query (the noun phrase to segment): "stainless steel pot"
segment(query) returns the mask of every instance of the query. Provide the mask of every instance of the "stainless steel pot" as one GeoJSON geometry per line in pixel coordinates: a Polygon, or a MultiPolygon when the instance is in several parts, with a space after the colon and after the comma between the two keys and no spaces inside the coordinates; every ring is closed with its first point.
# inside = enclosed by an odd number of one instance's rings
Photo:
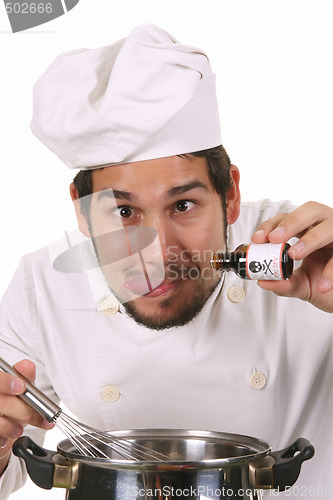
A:
{"type": "Polygon", "coordinates": [[[298,477],[303,461],[310,459],[314,454],[314,448],[306,439],[300,438],[290,446],[277,452],[271,452],[270,446],[265,442],[252,437],[218,432],[187,430],[140,429],[136,430],[112,431],[113,436],[129,439],[133,443],[143,445],[170,456],[173,462],[136,462],[119,458],[107,448],[102,450],[110,454],[110,460],[86,457],[79,455],[68,439],[58,443],[57,452],[45,450],[25,436],[15,441],[13,453],[24,460],[31,479],[42,488],[62,487],[67,489],[66,500],[176,500],[230,499],[234,500],[247,499],[256,500],[261,498],[261,490],[273,488],[282,491],[294,484],[298,477]]]}

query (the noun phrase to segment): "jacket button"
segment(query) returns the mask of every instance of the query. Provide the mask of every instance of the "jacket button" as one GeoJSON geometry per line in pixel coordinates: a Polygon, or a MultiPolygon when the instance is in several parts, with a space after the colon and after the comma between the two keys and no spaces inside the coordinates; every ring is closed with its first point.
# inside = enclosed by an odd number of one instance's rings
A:
{"type": "Polygon", "coordinates": [[[104,400],[108,402],[116,402],[120,397],[120,392],[117,386],[109,385],[105,387],[104,387],[102,391],[102,395],[104,400]]]}
{"type": "Polygon", "coordinates": [[[119,304],[118,300],[114,297],[110,296],[98,303],[97,308],[98,311],[102,311],[106,314],[114,315],[115,314],[119,311],[119,304]]]}
{"type": "Polygon", "coordinates": [[[230,301],[234,303],[238,303],[245,299],[245,293],[243,289],[237,286],[232,286],[228,289],[227,294],[227,296],[230,301]]]}
{"type": "Polygon", "coordinates": [[[251,376],[250,380],[250,384],[253,389],[259,390],[263,389],[266,385],[267,381],[265,374],[261,372],[255,371],[251,376]]]}

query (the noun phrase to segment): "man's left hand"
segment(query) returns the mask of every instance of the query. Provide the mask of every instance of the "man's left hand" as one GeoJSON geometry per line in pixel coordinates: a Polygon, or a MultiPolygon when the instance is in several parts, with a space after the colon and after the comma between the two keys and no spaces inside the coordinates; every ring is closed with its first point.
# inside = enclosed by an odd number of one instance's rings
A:
{"type": "Polygon", "coordinates": [[[311,303],[316,307],[327,312],[333,312],[333,208],[314,202],[308,202],[287,214],[280,214],[262,223],[252,237],[253,243],[283,243],[296,236],[300,240],[289,249],[289,256],[295,260],[303,260],[301,266],[295,271],[290,279],[285,281],[258,281],[258,285],[264,289],[274,291],[277,295],[300,298],[311,303]]]}

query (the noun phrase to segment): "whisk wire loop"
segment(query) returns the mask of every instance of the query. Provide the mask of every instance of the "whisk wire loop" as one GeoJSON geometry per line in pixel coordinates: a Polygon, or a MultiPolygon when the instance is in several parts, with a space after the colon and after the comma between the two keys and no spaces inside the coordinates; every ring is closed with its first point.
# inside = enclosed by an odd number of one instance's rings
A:
{"type": "Polygon", "coordinates": [[[111,456],[102,450],[100,444],[105,449],[109,449],[128,460],[139,461],[170,461],[171,458],[157,451],[132,442],[124,438],[117,438],[110,433],[100,431],[77,421],[64,413],[62,411],[54,421],[54,422],[62,432],[66,435],[73,445],[82,454],[86,456],[102,457],[110,460],[111,456]]]}
{"type": "Polygon", "coordinates": [[[82,423],[65,414],[62,409],[50,399],[33,384],[19,373],[19,372],[0,357],[0,370],[25,380],[26,392],[17,396],[39,413],[44,418],[50,422],[54,423],[66,436],[78,452],[85,456],[104,458],[111,460],[113,455],[107,453],[106,449],[109,449],[123,458],[127,460],[140,461],[156,461],[160,462],[171,461],[173,459],[157,451],[123,438],[118,438],[109,433],[100,431],[82,423]],[[106,450],[101,449],[101,445],[106,450]]]}

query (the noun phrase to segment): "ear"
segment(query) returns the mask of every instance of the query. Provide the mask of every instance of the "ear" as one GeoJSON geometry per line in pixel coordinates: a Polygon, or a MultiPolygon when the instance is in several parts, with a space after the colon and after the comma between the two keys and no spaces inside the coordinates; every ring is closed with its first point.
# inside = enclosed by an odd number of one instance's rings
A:
{"type": "Polygon", "coordinates": [[[82,214],[79,196],[75,186],[73,182],[70,185],[70,195],[73,202],[74,207],[78,223],[78,227],[81,233],[89,238],[91,237],[87,220],[83,213],[82,214]]]}
{"type": "Polygon", "coordinates": [[[235,223],[239,216],[240,210],[240,206],[241,198],[239,186],[240,176],[239,170],[233,163],[230,167],[230,175],[232,182],[230,187],[226,194],[227,212],[227,220],[229,225],[235,223]]]}

